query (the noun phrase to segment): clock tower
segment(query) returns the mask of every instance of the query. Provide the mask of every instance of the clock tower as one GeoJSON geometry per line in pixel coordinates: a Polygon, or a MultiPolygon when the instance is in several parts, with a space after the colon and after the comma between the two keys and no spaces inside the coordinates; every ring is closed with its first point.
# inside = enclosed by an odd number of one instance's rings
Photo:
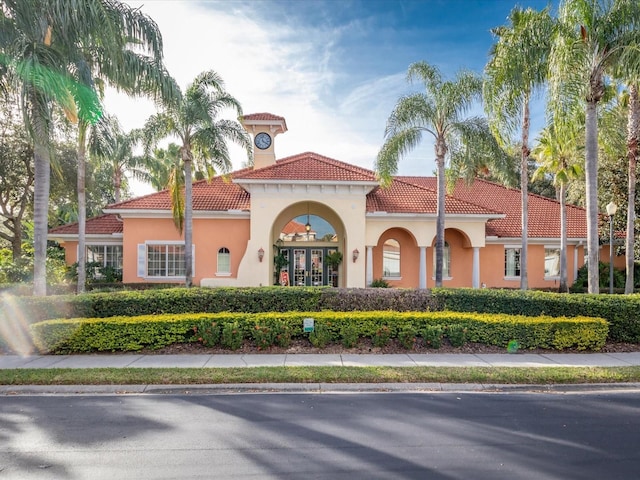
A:
{"type": "Polygon", "coordinates": [[[246,131],[252,136],[254,147],[254,170],[275,164],[276,159],[274,147],[274,140],[276,135],[287,131],[285,118],[268,113],[257,113],[243,116],[241,122],[246,131]]]}

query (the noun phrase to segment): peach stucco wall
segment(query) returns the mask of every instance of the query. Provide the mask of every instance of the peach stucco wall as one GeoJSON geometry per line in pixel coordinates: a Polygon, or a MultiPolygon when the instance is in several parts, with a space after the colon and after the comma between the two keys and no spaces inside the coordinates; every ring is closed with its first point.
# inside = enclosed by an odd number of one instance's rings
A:
{"type": "MultiPolygon", "coordinates": [[[[407,230],[400,228],[391,228],[382,233],[376,246],[373,247],[373,279],[383,278],[382,273],[383,268],[382,253],[384,242],[389,239],[396,239],[401,244],[401,275],[399,279],[385,278],[391,287],[414,288],[419,284],[419,249],[413,236],[407,230]]],[[[446,229],[445,238],[451,249],[451,267],[450,278],[443,278],[443,287],[468,287],[472,286],[473,251],[464,233],[455,229],[446,229]]],[[[505,262],[505,248],[503,244],[489,244],[479,249],[480,261],[480,283],[492,288],[520,288],[520,277],[509,278],[504,276],[505,262]]],[[[545,244],[530,243],[528,255],[528,278],[529,288],[549,289],[558,288],[559,278],[544,278],[545,244]]],[[[577,269],[584,265],[585,246],[568,245],[567,262],[568,282],[570,286],[575,280],[575,252],[577,248],[577,269]]],[[[435,249],[433,244],[426,250],[427,288],[435,286],[434,258],[435,249]]],[[[601,261],[607,263],[609,258],[608,246],[603,246],[600,253],[601,261]]],[[[617,269],[624,269],[624,257],[620,256],[613,260],[617,269]]]]}
{"type": "MultiPolygon", "coordinates": [[[[231,268],[231,277],[236,277],[238,270],[238,266],[244,254],[249,236],[249,219],[193,219],[193,243],[195,247],[195,266],[193,278],[193,283],[198,286],[202,278],[215,277],[216,272],[217,252],[222,247],[228,248],[230,252],[231,268]]],[[[137,245],[142,244],[146,241],[181,241],[184,237],[179,235],[171,218],[125,218],[123,226],[124,230],[123,261],[123,282],[128,283],[152,281],[157,280],[152,278],[141,278],[137,276],[137,245]]],[[[156,281],[163,282],[172,281],[163,278],[156,281]]],[[[175,279],[179,283],[184,279],[175,279]]]]}

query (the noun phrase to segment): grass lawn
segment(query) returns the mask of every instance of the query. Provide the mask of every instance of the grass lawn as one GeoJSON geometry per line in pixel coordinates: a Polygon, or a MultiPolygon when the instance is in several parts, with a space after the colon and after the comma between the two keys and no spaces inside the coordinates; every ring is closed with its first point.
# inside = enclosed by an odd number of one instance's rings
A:
{"type": "Polygon", "coordinates": [[[14,369],[0,370],[0,385],[108,385],[159,384],[171,385],[192,384],[253,383],[482,383],[505,384],[569,384],[592,383],[623,383],[640,382],[640,367],[464,367],[267,367],[245,368],[106,368],[84,369],[14,369]]]}

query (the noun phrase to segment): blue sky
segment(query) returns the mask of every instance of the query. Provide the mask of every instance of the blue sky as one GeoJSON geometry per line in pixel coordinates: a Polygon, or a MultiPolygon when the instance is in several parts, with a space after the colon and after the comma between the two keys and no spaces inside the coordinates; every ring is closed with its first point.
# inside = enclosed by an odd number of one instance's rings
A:
{"type": "MultiPolygon", "coordinates": [[[[132,6],[139,7],[157,22],[163,34],[168,70],[183,88],[201,71],[213,69],[223,76],[228,91],[240,101],[245,113],[268,112],[285,117],[289,131],[274,140],[278,158],[309,151],[372,169],[378,151],[383,142],[386,120],[400,95],[417,90],[420,86],[407,84],[405,77],[408,66],[413,62],[423,60],[439,67],[447,78],[464,68],[482,73],[493,40],[489,29],[504,24],[516,1],[506,0],[260,0],[186,1],[158,0],[127,0],[132,6]]],[[[141,126],[155,108],[149,101],[127,98],[109,91],[105,102],[109,111],[117,114],[126,130],[141,126]]],[[[432,145],[426,137],[424,143],[399,163],[401,175],[431,175],[434,169],[434,154],[432,145]]],[[[520,0],[518,6],[542,9],[549,3],[545,0],[520,0]]],[[[232,149],[233,163],[238,169],[245,159],[241,151],[232,149]]],[[[542,106],[534,109],[534,129],[542,124],[542,106]]]]}

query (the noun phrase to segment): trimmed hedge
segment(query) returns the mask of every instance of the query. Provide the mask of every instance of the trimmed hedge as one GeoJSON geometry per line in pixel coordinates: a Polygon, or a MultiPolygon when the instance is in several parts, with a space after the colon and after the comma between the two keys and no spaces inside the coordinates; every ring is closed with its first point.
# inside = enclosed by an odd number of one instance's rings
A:
{"type": "Polygon", "coordinates": [[[277,322],[285,327],[292,337],[303,337],[303,318],[314,317],[316,328],[328,332],[331,340],[338,341],[347,326],[356,328],[360,337],[375,337],[381,329],[388,331],[391,338],[397,338],[405,329],[412,328],[419,332],[428,326],[440,325],[445,329],[455,325],[464,329],[468,341],[506,347],[510,341],[516,340],[523,349],[539,347],[558,349],[570,348],[599,350],[605,343],[608,331],[608,324],[604,319],[583,317],[569,318],[554,318],[547,316],[528,317],[516,315],[460,313],[450,312],[402,312],[380,311],[354,312],[325,312],[249,313],[213,313],[152,315],[132,317],[86,318],[49,320],[30,325],[34,343],[40,352],[69,353],[100,351],[133,351],[145,348],[160,348],[171,344],[198,341],[198,325],[201,329],[204,322],[212,322],[224,329],[224,325],[235,324],[245,339],[253,339],[256,327],[277,322]]]}
{"type": "Polygon", "coordinates": [[[439,311],[443,310],[535,316],[548,315],[553,317],[572,316],[591,316],[606,319],[610,324],[609,339],[613,341],[640,343],[640,295],[617,295],[559,294],[550,292],[482,289],[438,289],[428,290],[406,289],[354,289],[287,287],[261,287],[257,288],[176,288],[157,290],[110,292],[44,297],[16,297],[0,294],[0,321],[17,319],[31,323],[54,318],[94,318],[172,313],[234,312],[337,311],[359,311],[382,310],[405,311],[439,311]]]}
{"type": "Polygon", "coordinates": [[[640,343],[640,295],[636,294],[627,295],[591,294],[559,294],[550,292],[509,290],[477,289],[462,288],[458,289],[445,289],[440,288],[431,290],[436,303],[447,310],[462,312],[495,313],[532,316],[547,315],[554,317],[569,316],[584,316],[604,318],[609,322],[609,339],[618,342],[640,343]]]}

